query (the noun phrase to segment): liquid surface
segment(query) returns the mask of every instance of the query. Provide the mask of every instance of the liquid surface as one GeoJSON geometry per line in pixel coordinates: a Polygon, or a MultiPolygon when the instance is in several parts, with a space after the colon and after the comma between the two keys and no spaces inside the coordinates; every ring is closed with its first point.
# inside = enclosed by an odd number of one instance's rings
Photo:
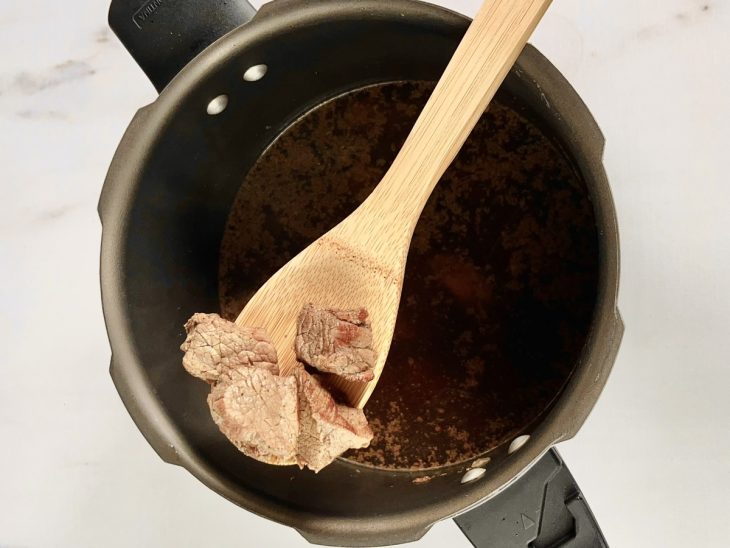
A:
{"type": "MultiPolygon", "coordinates": [[[[365,410],[375,434],[371,447],[346,455],[359,462],[385,468],[424,469],[463,462],[485,453],[511,439],[550,405],[566,381],[585,341],[595,300],[598,249],[595,222],[585,186],[560,149],[506,96],[497,97],[432,195],[416,228],[409,256],[402,299],[392,347],[380,381],[365,410]]],[[[232,209],[221,246],[219,288],[222,314],[233,320],[253,293],[293,256],[349,214],[379,182],[400,147],[434,86],[430,83],[399,83],[374,86],[331,100],[298,120],[264,153],[246,177],[232,209]]]]}

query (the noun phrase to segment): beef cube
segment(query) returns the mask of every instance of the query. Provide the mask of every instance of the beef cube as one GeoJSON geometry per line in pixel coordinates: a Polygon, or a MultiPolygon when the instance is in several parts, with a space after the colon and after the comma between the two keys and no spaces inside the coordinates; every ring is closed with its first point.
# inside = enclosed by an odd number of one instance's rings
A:
{"type": "MultiPolygon", "coordinates": [[[[280,377],[275,348],[262,329],[240,328],[214,314],[196,314],[186,323],[187,339],[181,347],[184,352],[183,365],[188,372],[212,385],[208,400],[211,415],[222,433],[245,455],[268,464],[306,466],[317,472],[350,448],[361,448],[369,445],[373,434],[362,411],[337,404],[319,380],[311,375],[298,363],[291,376],[280,377]]],[[[371,341],[366,311],[326,311],[337,323],[333,324],[335,344],[340,354],[367,350],[371,341]]],[[[348,371],[352,377],[354,369],[338,367],[338,371],[348,371]]],[[[327,325],[323,319],[319,325],[327,325]]]]}
{"type": "Polygon", "coordinates": [[[208,402],[213,419],[225,436],[244,454],[265,463],[277,465],[289,465],[297,463],[297,443],[299,432],[297,380],[293,377],[280,377],[265,369],[246,367],[235,371],[229,376],[224,377],[212,387],[208,402]]]}
{"type": "Polygon", "coordinates": [[[297,379],[299,404],[299,435],[297,451],[297,459],[300,467],[306,466],[317,472],[329,464],[337,457],[349,449],[367,447],[372,439],[373,433],[362,410],[337,404],[329,393],[314,376],[311,375],[299,364],[291,373],[297,379]]]}
{"type": "Polygon", "coordinates": [[[276,349],[262,329],[241,327],[220,317],[216,314],[203,314],[199,313],[192,316],[185,325],[187,337],[181,348],[185,353],[182,366],[192,375],[213,384],[229,371],[245,367],[255,367],[264,369],[278,375],[277,356],[276,349]]]}
{"type": "Polygon", "coordinates": [[[323,372],[336,374],[349,381],[366,382],[373,380],[376,354],[372,348],[372,335],[367,312],[364,308],[348,310],[325,309],[308,304],[302,310],[298,319],[295,348],[298,359],[323,372]]]}

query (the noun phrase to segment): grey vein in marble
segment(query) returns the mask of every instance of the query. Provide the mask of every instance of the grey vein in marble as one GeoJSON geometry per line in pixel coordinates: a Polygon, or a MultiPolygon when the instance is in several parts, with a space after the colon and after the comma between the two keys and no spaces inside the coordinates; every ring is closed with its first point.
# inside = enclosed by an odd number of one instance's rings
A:
{"type": "Polygon", "coordinates": [[[69,118],[67,114],[63,112],[55,110],[27,109],[16,112],[17,117],[27,120],[68,120],[69,118]]]}
{"type": "Polygon", "coordinates": [[[88,62],[71,59],[54,66],[50,69],[41,73],[34,74],[26,72],[22,72],[17,75],[10,87],[26,95],[37,93],[69,82],[85,78],[93,75],[97,72],[88,62]]]}
{"type": "Polygon", "coordinates": [[[706,0],[692,0],[686,8],[677,12],[661,21],[656,21],[641,27],[634,32],[612,51],[598,52],[594,51],[590,53],[591,58],[598,59],[616,57],[632,50],[636,45],[664,37],[679,28],[693,28],[708,17],[713,11],[714,5],[706,0]]]}
{"type": "Polygon", "coordinates": [[[42,211],[35,217],[35,222],[43,224],[53,222],[65,216],[79,206],[76,204],[65,204],[63,205],[42,211]]]}

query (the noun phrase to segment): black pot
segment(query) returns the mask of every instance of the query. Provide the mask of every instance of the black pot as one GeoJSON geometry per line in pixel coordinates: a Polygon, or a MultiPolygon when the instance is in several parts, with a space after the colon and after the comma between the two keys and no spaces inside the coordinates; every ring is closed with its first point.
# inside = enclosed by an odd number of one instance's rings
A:
{"type": "Polygon", "coordinates": [[[593,208],[598,238],[598,279],[591,325],[581,354],[559,394],[536,420],[520,433],[531,437],[518,451],[509,452],[510,439],[489,452],[490,462],[475,481],[461,483],[469,463],[444,468],[428,484],[414,485],[412,473],[374,469],[339,460],[319,474],[265,465],[242,456],[219,434],[205,407],[205,386],[186,375],[180,364],[181,327],[192,312],[218,310],[218,253],[225,222],[244,175],[275,137],[305,111],[339,94],[371,84],[404,80],[437,80],[469,24],[468,19],[444,9],[411,0],[275,0],[256,13],[245,1],[214,2],[204,13],[195,1],[114,1],[109,15],[112,27],[161,93],[156,101],[137,112],[119,146],[105,182],[98,209],[103,223],[101,277],[104,310],[113,356],[110,372],[121,398],[143,435],[166,462],[183,466],[207,486],[249,511],[298,529],[310,542],[351,546],[395,544],[419,539],[432,524],[492,500],[456,520],[475,544],[509,546],[510,539],[523,542],[590,530],[575,523],[590,516],[569,476],[551,447],[575,434],[596,402],[613,364],[623,330],[617,307],[619,252],[616,217],[602,161],[604,138],[583,102],[555,68],[534,48],[527,46],[502,87],[537,114],[545,128],[559,140],[585,182],[593,208]],[[261,64],[269,66],[265,77],[258,82],[243,81],[245,69],[261,64]],[[550,481],[558,482],[552,491],[544,487],[550,481]]]}

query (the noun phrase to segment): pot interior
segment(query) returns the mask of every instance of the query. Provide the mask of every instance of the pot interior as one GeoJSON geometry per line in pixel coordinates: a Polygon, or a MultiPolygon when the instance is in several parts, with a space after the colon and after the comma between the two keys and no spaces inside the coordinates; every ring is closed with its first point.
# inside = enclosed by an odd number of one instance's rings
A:
{"type": "MultiPolygon", "coordinates": [[[[436,189],[420,219],[412,242],[394,340],[383,375],[365,411],[376,435],[370,447],[347,455],[352,461],[388,469],[425,470],[462,463],[485,454],[516,437],[551,405],[576,363],[587,334],[596,297],[597,271],[597,234],[586,186],[561,147],[543,132],[534,114],[505,91],[493,103],[436,189]]],[[[432,82],[400,82],[372,86],[347,93],[313,109],[286,129],[259,159],[245,179],[234,202],[222,239],[219,272],[219,296],[223,315],[233,321],[254,292],[287,261],[356,208],[383,176],[433,89],[432,82]]]]}
{"type": "Polygon", "coordinates": [[[185,455],[203,481],[235,502],[274,519],[314,530],[317,518],[362,520],[392,518],[392,530],[406,528],[398,516],[423,510],[414,526],[422,527],[465,507],[468,493],[480,493],[480,483],[460,484],[468,460],[487,453],[492,459],[485,478],[508,465],[507,445],[516,434],[535,430],[576,365],[589,329],[597,288],[597,233],[590,193],[565,141],[561,116],[541,101],[535,75],[511,73],[497,100],[434,195],[415,234],[396,339],[383,380],[367,409],[379,436],[372,449],[347,456],[319,473],[267,466],[242,456],[218,431],[205,403],[209,387],[183,371],[179,346],[184,338],[183,324],[195,311],[221,311],[231,318],[249,293],[292,255],[348,213],[378,181],[425,100],[429,86],[439,77],[466,26],[458,16],[372,18],[354,11],[327,21],[327,33],[316,25],[282,25],[257,34],[241,32],[236,53],[219,58],[172,103],[164,92],[159,107],[169,109],[140,165],[123,226],[121,276],[128,336],[146,381],[134,398],[156,398],[186,443],[185,455]],[[269,69],[260,81],[243,81],[245,70],[264,61],[269,69]],[[214,116],[205,112],[211,100],[223,93],[229,98],[225,109],[214,116]]]}

